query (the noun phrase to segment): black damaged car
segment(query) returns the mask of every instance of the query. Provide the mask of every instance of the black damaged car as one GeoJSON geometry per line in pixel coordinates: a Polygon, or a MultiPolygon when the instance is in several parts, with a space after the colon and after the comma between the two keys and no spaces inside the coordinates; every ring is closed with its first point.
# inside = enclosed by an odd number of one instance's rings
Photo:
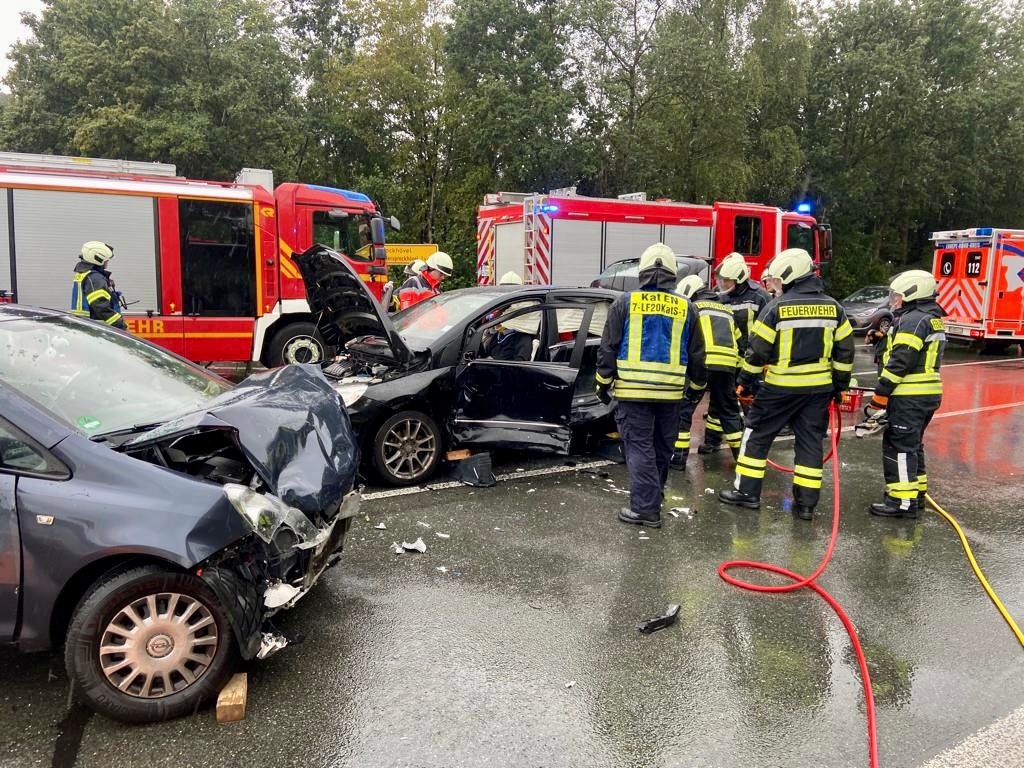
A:
{"type": "Polygon", "coordinates": [[[203,369],[127,333],[62,313],[0,305],[0,640],[30,652],[65,643],[65,660],[74,695],[103,714],[128,722],[154,721],[189,713],[218,692],[240,658],[266,657],[288,642],[268,621],[274,614],[295,604],[337,560],[360,497],[353,490],[359,455],[342,401],[317,367],[290,366],[252,376],[235,387],[203,369]]]}
{"type": "Polygon", "coordinates": [[[316,246],[295,257],[303,274],[312,311],[319,317],[318,328],[329,346],[343,352],[340,361],[326,369],[346,403],[365,459],[385,483],[398,486],[422,483],[435,474],[447,450],[462,447],[516,449],[565,454],[582,439],[608,432],[613,426],[608,407],[598,400],[595,390],[596,356],[608,309],[618,294],[604,289],[543,286],[493,286],[447,291],[389,318],[348,264],[328,247],[316,246]]]}

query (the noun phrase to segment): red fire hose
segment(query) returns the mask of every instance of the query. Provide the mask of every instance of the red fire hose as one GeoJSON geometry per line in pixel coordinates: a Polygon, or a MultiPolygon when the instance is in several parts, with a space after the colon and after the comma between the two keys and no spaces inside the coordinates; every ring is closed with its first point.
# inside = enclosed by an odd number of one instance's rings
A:
{"type": "MultiPolygon", "coordinates": [[[[809,588],[825,600],[840,619],[849,635],[858,663],[865,693],[870,768],[877,768],[878,764],[875,707],[870,677],[865,657],[856,631],[850,619],[836,600],[824,589],[816,583],[816,579],[824,572],[831,558],[836,545],[840,516],[839,461],[832,461],[833,487],[833,519],[830,539],[823,558],[816,570],[809,576],[805,577],[775,564],[744,560],[722,562],[718,568],[718,575],[726,582],[736,587],[750,591],[766,593],[783,593],[809,588]],[[731,575],[729,570],[743,568],[766,571],[786,577],[793,583],[777,585],[766,585],[747,582],[731,575]]],[[[840,427],[836,405],[830,405],[829,417],[831,449],[824,461],[836,456],[840,427]]],[[[791,468],[782,467],[769,460],[770,465],[784,472],[793,472],[791,468]]]]}

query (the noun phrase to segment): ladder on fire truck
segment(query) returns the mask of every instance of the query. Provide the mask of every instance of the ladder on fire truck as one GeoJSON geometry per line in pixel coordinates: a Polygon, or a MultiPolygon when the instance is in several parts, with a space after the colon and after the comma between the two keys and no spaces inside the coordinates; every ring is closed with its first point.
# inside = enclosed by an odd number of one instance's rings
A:
{"type": "Polygon", "coordinates": [[[523,283],[529,285],[538,283],[536,266],[537,260],[537,246],[538,232],[542,225],[540,214],[543,195],[535,194],[523,198],[524,245],[524,266],[523,283]]]}

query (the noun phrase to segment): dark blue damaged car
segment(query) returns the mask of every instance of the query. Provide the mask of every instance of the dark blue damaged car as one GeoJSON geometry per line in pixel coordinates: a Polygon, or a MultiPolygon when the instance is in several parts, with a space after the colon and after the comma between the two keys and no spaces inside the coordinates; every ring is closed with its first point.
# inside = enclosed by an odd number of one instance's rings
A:
{"type": "Polygon", "coordinates": [[[288,644],[269,619],[301,598],[337,559],[360,498],[353,489],[359,457],[344,404],[316,366],[292,366],[257,374],[234,386],[185,360],[126,333],[62,313],[0,305],[0,641],[30,652],[64,644],[67,670],[76,697],[106,715],[128,722],[154,721],[189,713],[219,691],[239,659],[262,658],[288,644]]]}

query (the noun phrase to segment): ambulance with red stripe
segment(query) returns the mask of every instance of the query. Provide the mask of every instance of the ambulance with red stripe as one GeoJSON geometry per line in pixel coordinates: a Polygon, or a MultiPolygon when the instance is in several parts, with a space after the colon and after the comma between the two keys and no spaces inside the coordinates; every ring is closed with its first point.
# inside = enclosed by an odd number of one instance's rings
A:
{"type": "Polygon", "coordinates": [[[999,351],[1012,344],[1024,341],[1024,230],[991,228],[973,228],[933,233],[931,240],[935,242],[933,272],[937,282],[937,300],[946,312],[946,327],[948,336],[980,341],[988,348],[999,351]]]}
{"type": "Polygon", "coordinates": [[[65,310],[69,308],[71,276],[83,241],[100,240],[113,246],[115,256],[110,266],[116,286],[129,304],[123,312],[130,331],[194,361],[260,362],[272,366],[292,362],[319,362],[328,354],[307,301],[305,286],[292,255],[320,242],[344,254],[378,300],[386,282],[385,223],[376,204],[366,194],[338,188],[296,183],[273,184],[272,171],[244,168],[234,183],[191,180],[178,176],[174,165],[86,158],[0,153],[0,295],[17,303],[65,310]]]}
{"type": "Polygon", "coordinates": [[[804,247],[819,264],[831,259],[832,235],[829,225],[817,223],[804,203],[795,212],[751,203],[718,203],[703,205],[662,200],[647,201],[642,193],[614,199],[579,196],[570,189],[544,195],[501,192],[487,195],[477,214],[477,277],[479,285],[491,285],[508,270],[518,273],[527,284],[588,285],[604,270],[619,261],[637,257],[649,245],[663,241],[679,255],[701,257],[715,266],[731,252],[744,253],[753,279],[758,280],[767,262],[785,248],[804,247]]]}

